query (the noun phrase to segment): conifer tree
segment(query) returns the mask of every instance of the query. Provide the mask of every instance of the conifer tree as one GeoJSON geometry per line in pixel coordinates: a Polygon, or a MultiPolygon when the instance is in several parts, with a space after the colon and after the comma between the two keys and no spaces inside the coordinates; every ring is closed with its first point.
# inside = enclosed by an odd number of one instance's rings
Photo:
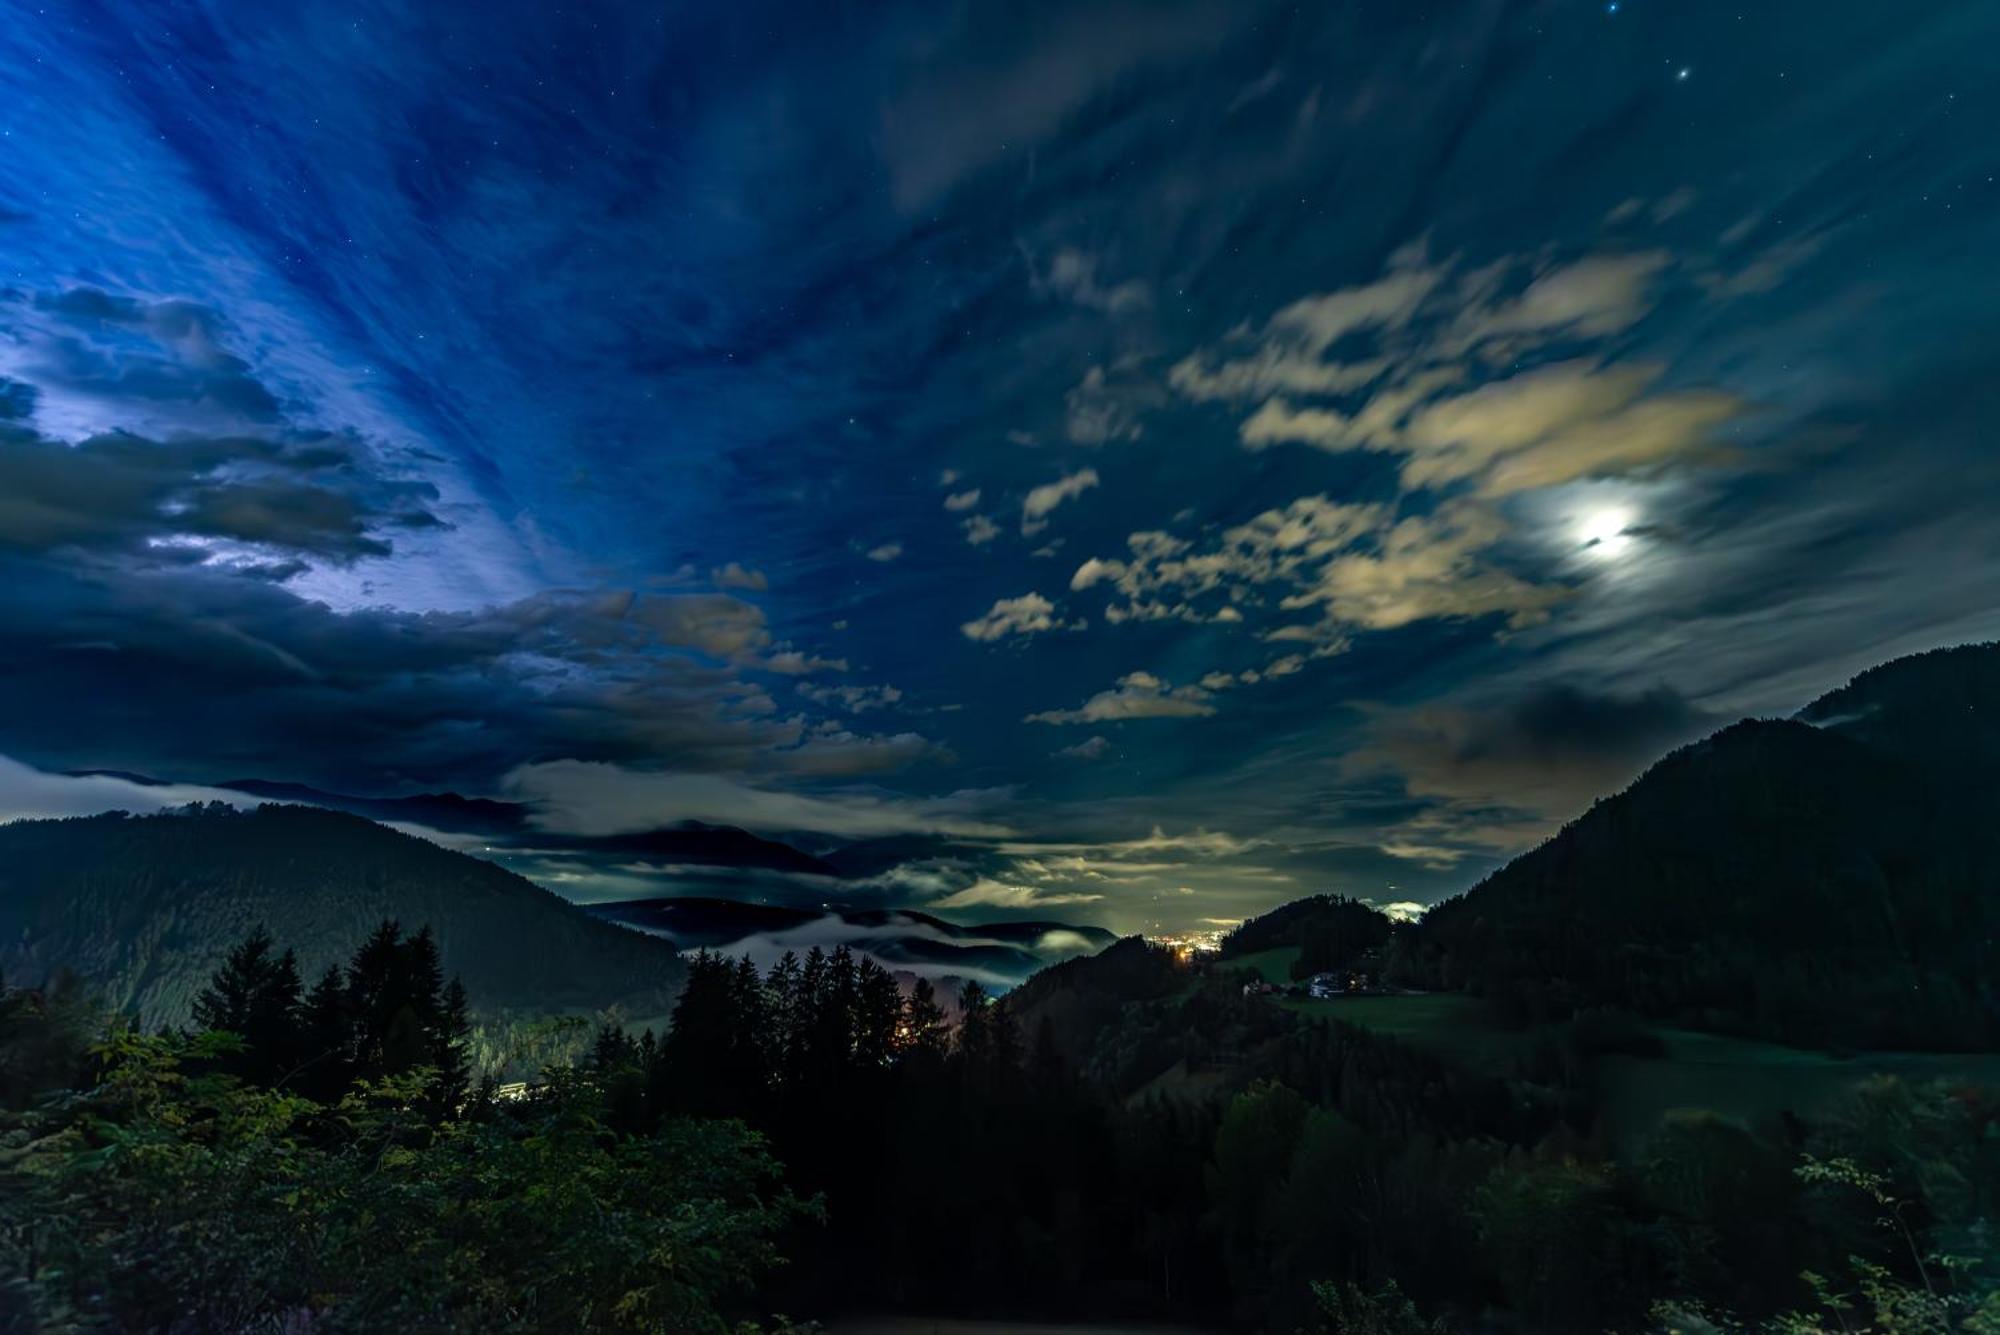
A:
{"type": "Polygon", "coordinates": [[[472,1076],[471,1046],[472,1032],[467,994],[460,980],[455,976],[443,991],[432,1064],[438,1071],[438,1101],[445,1116],[455,1116],[464,1106],[471,1092],[472,1076]]]}
{"type": "Polygon", "coordinates": [[[960,1015],[955,1048],[956,1054],[969,1071],[983,1070],[990,1056],[991,1036],[987,1011],[988,995],[976,980],[968,980],[961,989],[958,1000],[960,1015]]]}
{"type": "Polygon", "coordinates": [[[856,1060],[863,1069],[878,1070],[888,1066],[896,1053],[903,1016],[900,991],[893,976],[873,960],[864,958],[857,970],[856,1060]]]}
{"type": "Polygon", "coordinates": [[[899,1045],[906,1055],[918,1055],[931,1060],[941,1059],[949,1045],[949,1032],[943,1007],[937,1002],[935,987],[929,979],[919,977],[913,986],[904,1006],[904,1020],[899,1037],[899,1045]]]}
{"type": "Polygon", "coordinates": [[[301,1008],[299,1065],[289,1083],[299,1092],[321,1101],[333,1101],[349,1085],[352,1068],[352,1028],[349,1017],[347,988],[339,965],[330,965],[304,998],[301,1008]]]}
{"type": "Polygon", "coordinates": [[[245,1034],[249,1026],[251,1013],[276,964],[272,954],[274,942],[267,928],[260,924],[241,942],[230,950],[208,985],[193,1003],[193,1019],[200,1029],[245,1034]]]}
{"type": "Polygon", "coordinates": [[[373,1077],[386,1070],[385,1041],[401,999],[398,994],[402,934],[398,922],[384,919],[354,953],[347,970],[347,1016],[352,1028],[351,1054],[356,1074],[373,1077]]]}
{"type": "Polygon", "coordinates": [[[244,1048],[224,1066],[244,1079],[263,1084],[273,1083],[297,1061],[300,982],[295,953],[288,950],[281,956],[273,956],[274,942],[268,930],[261,925],[231,950],[193,1006],[193,1015],[198,1028],[232,1033],[242,1040],[244,1048]]]}

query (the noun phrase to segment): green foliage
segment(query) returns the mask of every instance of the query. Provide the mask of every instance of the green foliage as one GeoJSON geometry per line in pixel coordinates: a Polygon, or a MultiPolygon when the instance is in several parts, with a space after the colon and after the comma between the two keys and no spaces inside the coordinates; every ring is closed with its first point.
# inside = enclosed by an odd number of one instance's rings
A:
{"type": "Polygon", "coordinates": [[[150,1036],[119,1028],[94,1050],[102,1070],[92,1087],[18,1120],[5,1141],[5,1264],[38,1319],[50,1328],[241,1330],[303,1323],[322,1330],[729,1331],[726,1314],[778,1260],[774,1238],[803,1208],[776,1187],[777,1165],[760,1138],[735,1123],[670,1120],[645,1137],[614,1134],[595,1083],[559,1070],[528,1101],[438,1121],[436,1075],[426,1067],[359,1083],[331,1107],[286,1090],[255,1087],[215,1067],[241,1045],[217,1036],[150,1036]]]}
{"type": "Polygon", "coordinates": [[[1657,1213],[1652,1232],[1672,1291],[1705,1302],[1756,1312],[1790,1300],[1790,1293],[1758,1293],[1759,1285],[1797,1272],[1804,1259],[1799,1249],[1803,1222],[1799,1214],[1799,1185],[1791,1169],[1792,1152],[1769,1143],[1739,1125],[1701,1110],[1680,1110],[1669,1114],[1648,1140],[1631,1170],[1640,1203],[1657,1213]]]}
{"type": "Polygon", "coordinates": [[[1315,1335],[1445,1335],[1449,1328],[1442,1320],[1424,1320],[1415,1305],[1392,1279],[1373,1291],[1351,1282],[1315,1282],[1311,1287],[1317,1309],[1313,1323],[1305,1328],[1315,1335]]]}
{"type": "Polygon", "coordinates": [[[2000,1259],[1991,1243],[1989,1219],[2000,1177],[1996,1164],[1990,1095],[1937,1085],[1916,1089],[1889,1078],[1866,1082],[1814,1132],[1813,1143],[1827,1152],[1802,1154],[1792,1169],[1804,1214],[1794,1229],[1829,1252],[1851,1243],[1858,1249],[1799,1272],[1805,1303],[1752,1324],[1730,1309],[1693,1300],[1655,1306],[1654,1321],[1659,1331],[1698,1333],[1768,1329],[1791,1335],[1873,1332],[1883,1335],[1946,1335],[1950,1332],[2000,1333],[2000,1259]]]}
{"type": "Polygon", "coordinates": [[[9,988],[0,982],[0,1110],[18,1112],[49,1093],[71,1087],[86,1075],[86,1049],[101,1027],[103,1017],[88,989],[72,974],[61,973],[44,989],[9,988]]]}
{"type": "Polygon", "coordinates": [[[589,1067],[603,1087],[614,1124],[640,1133],[679,1114],[739,1117],[770,1134],[797,1190],[824,1193],[835,1228],[794,1238],[794,1283],[809,1299],[888,1302],[928,1295],[1048,1293],[1082,1282],[1098,1240],[1117,1239],[1116,1225],[1096,1227],[1084,1201],[1085,1180],[1111,1157],[1100,1127],[1105,1111],[1078,1086],[1045,1034],[1028,1053],[1008,1002],[969,984],[954,1000],[961,1020],[954,1033],[932,986],[919,982],[906,997],[881,967],[844,949],[783,958],[761,977],[748,963],[700,953],[688,961],[688,981],[665,1037],[603,1026],[590,1043],[589,1067]],[[968,1217],[984,1221],[976,1242],[963,1224],[968,1217]]]}
{"type": "Polygon", "coordinates": [[[1261,1082],[1230,1101],[1215,1136],[1212,1162],[1208,1172],[1209,1190],[1228,1264],[1239,1291],[1263,1292],[1273,1278],[1268,1269],[1277,1256],[1278,1205],[1310,1106],[1298,1093],[1276,1082],[1261,1082]]]}
{"type": "MultiPolygon", "coordinates": [[[[1640,1134],[1616,1132],[1612,1074],[1705,1062],[1678,1032],[1668,1061],[1645,1014],[1682,1005],[1671,991],[1617,999],[1666,977],[1652,956],[1579,966],[1518,1008],[1567,1018],[1504,1032],[1465,1020],[1487,1003],[1459,992],[1303,1005],[1242,995],[1242,963],[1204,970],[1135,939],[1044,973],[1011,995],[910,989],[846,950],[786,958],[764,973],[745,960],[695,956],[668,1031],[519,1013],[469,1033],[472,999],[448,980],[441,940],[387,922],[351,933],[352,959],[302,945],[306,979],[268,933],[241,942],[187,993],[212,1032],[164,1037],[117,1028],[91,1053],[98,1013],[72,988],[0,993],[0,1328],[740,1330],[744,1311],[858,1305],[1047,1320],[1089,1309],[1274,1329],[1409,1335],[1446,1329],[1992,1331],[1999,1317],[1991,1225],[2000,1215],[2000,1100],[1967,1085],[1875,1080],[1820,1108],[1850,1066],[1814,1056],[1815,1098],[1730,1106],[1746,1119],[1661,1110],[1700,1098],[1654,1098],[1640,1134]],[[477,1072],[554,1067],[524,1101],[498,1101],[477,1072]],[[780,1159],[791,1192],[823,1201],[826,1224],[777,1185],[780,1159]],[[1616,982],[1609,1004],[1575,984],[1616,982]]],[[[1500,978],[1529,977],[1549,959],[1519,921],[1458,922],[1500,978]]],[[[1421,954],[1399,928],[1385,953],[1446,970],[1474,956],[1421,954]]],[[[1334,900],[1286,919],[1295,938],[1320,920],[1365,921],[1334,900]]],[[[1728,992],[1697,948],[1671,965],[1728,992]]],[[[1598,923],[1558,947],[1557,956],[1600,944],[1598,923]]],[[[1708,1091],[1741,1071],[1709,1055],[1708,1091]]],[[[1306,952],[1293,943],[1252,954],[1266,964],[1306,952]]],[[[1560,901],[1534,929],[1565,932],[1560,901]]]]}
{"type": "Polygon", "coordinates": [[[1471,1203],[1481,1249],[1507,1291],[1511,1306],[1545,1330],[1600,1329],[1605,1313],[1616,1310],[1614,1286],[1629,1275],[1620,1248],[1620,1223],[1612,1176],[1601,1166],[1567,1157],[1513,1159],[1497,1167],[1471,1203]]]}

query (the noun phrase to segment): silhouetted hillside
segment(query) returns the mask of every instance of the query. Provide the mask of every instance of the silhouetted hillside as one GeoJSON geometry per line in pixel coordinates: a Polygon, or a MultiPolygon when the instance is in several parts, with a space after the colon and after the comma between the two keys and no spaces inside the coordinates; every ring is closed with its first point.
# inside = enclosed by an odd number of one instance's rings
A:
{"type": "Polygon", "coordinates": [[[2000,782],[2000,646],[1988,644],[1947,648],[1901,658],[1870,669],[1804,708],[1797,718],[1924,766],[1937,778],[1993,792],[2000,782]]]}
{"type": "Polygon", "coordinates": [[[1084,1065],[1103,1033],[1139,1004],[1164,999],[1183,987],[1192,976],[1171,951],[1134,936],[1120,940],[1093,956],[1067,961],[1036,973],[1009,997],[1009,1006],[1026,1033],[1037,1033],[1046,1022],[1054,1041],[1067,1059],[1084,1065]]]}
{"type": "MultiPolygon", "coordinates": [[[[649,861],[727,867],[744,867],[831,877],[841,875],[836,869],[820,859],[784,843],[757,836],[738,828],[690,821],[671,826],[625,834],[588,838],[572,836],[553,841],[559,846],[597,852],[618,854],[649,861]]],[[[547,835],[539,836],[544,843],[552,842],[547,835]]]]}
{"type": "Polygon", "coordinates": [[[328,792],[304,784],[252,779],[237,779],[214,785],[274,802],[308,804],[364,817],[372,821],[413,823],[448,832],[500,836],[518,833],[526,828],[528,810],[519,804],[491,799],[469,798],[451,792],[429,793],[398,797],[376,797],[328,792]]]}
{"type": "Polygon", "coordinates": [[[1388,943],[1392,922],[1380,911],[1362,902],[1339,896],[1317,895],[1291,902],[1242,923],[1222,940],[1219,957],[1226,960],[1281,947],[1299,946],[1300,953],[1292,968],[1294,978],[1346,966],[1357,958],[1388,943]]]}
{"type": "Polygon", "coordinates": [[[1803,710],[1798,721],[1745,721],[1668,756],[1623,793],[1600,802],[1560,834],[1425,916],[1416,963],[1432,982],[1483,992],[1507,1011],[1559,1014],[1578,1004],[1615,1005],[1686,1023],[1783,1039],[1851,1046],[1986,1047],[2000,1040],[1995,980],[2000,980],[2000,826],[1989,799],[2000,743],[2000,648],[1980,646],[1923,655],[1876,668],[1803,710]]]}
{"type": "Polygon", "coordinates": [[[637,1016],[659,1016],[670,1007],[684,970],[669,944],[610,925],[502,868],[350,815],[305,807],[266,806],[243,812],[217,806],[142,817],[120,814],[0,825],[0,966],[9,980],[30,983],[66,966],[100,987],[107,1002],[156,1024],[185,1021],[194,996],[229,948],[260,922],[298,951],[307,976],[348,955],[385,917],[434,928],[447,972],[459,974],[482,1011],[547,1013],[618,1006],[637,1016]]]}

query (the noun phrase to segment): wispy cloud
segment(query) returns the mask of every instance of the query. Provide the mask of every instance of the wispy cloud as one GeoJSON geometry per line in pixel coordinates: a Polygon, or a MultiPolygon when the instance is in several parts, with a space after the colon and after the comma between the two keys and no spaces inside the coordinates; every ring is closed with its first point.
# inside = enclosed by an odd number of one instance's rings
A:
{"type": "Polygon", "coordinates": [[[568,834],[603,835],[640,831],[683,820],[735,825],[759,831],[813,831],[859,838],[910,833],[995,837],[1006,835],[1007,826],[983,814],[995,805],[998,794],[971,792],[921,799],[862,789],[805,793],[756,785],[725,775],[643,771],[609,764],[566,760],[523,765],[508,774],[505,787],[510,794],[536,805],[538,826],[568,834]]]}

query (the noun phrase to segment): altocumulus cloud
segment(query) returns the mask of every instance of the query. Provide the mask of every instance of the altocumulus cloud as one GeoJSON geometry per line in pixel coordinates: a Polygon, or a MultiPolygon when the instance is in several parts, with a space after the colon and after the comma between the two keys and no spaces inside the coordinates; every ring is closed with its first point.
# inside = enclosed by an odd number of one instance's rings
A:
{"type": "Polygon", "coordinates": [[[1051,906],[1093,903],[1106,898],[1101,892],[1074,890],[1048,890],[1038,886],[981,878],[969,886],[933,901],[931,906],[938,909],[981,908],[1030,909],[1051,906]]]}
{"type": "Polygon", "coordinates": [[[1116,722],[1136,719],[1205,717],[1215,713],[1210,691],[1198,685],[1185,685],[1177,688],[1148,672],[1135,671],[1120,678],[1114,688],[1095,694],[1076,709],[1042,711],[1026,715],[1024,721],[1057,724],[1116,722]]]}
{"type": "Polygon", "coordinates": [[[1087,468],[1031,489],[1023,499],[1021,530],[1024,536],[1032,536],[1046,527],[1049,515],[1060,506],[1099,485],[1099,476],[1095,469],[1087,468]]]}
{"type": "MultiPolygon", "coordinates": [[[[1364,451],[1400,456],[1399,485],[1411,505],[1301,497],[1203,541],[1160,529],[1131,533],[1126,556],[1090,557],[1072,575],[1074,592],[1109,584],[1123,597],[1105,609],[1106,621],[1242,621],[1247,611],[1318,612],[1319,621],[1263,622],[1256,634],[1324,656],[1349,649],[1354,631],[1395,629],[1421,621],[1500,617],[1514,630],[1537,623],[1568,596],[1568,590],[1516,572],[1497,556],[1514,532],[1496,500],[1591,478],[1628,476],[1727,456],[1714,436],[1749,410],[1734,393],[1668,385],[1657,365],[1586,354],[1540,365],[1552,351],[1587,352],[1646,319],[1672,266],[1664,251],[1584,255],[1561,261],[1505,257],[1470,272],[1429,258],[1420,244],[1398,250],[1381,276],[1367,283],[1300,298],[1220,344],[1190,353],[1172,367],[1167,383],[1193,403],[1254,405],[1240,420],[1240,442],[1253,451],[1297,443],[1332,452],[1364,451]]],[[[1300,661],[1283,656],[1262,669],[1262,677],[1289,675],[1300,661]]]]}
{"type": "Polygon", "coordinates": [[[1067,623],[1061,619],[1054,603],[1037,593],[1031,592],[1019,597],[998,599],[987,612],[960,627],[962,634],[975,641],[988,642],[1051,631],[1084,629],[1086,624],[1081,620],[1067,623]]]}

